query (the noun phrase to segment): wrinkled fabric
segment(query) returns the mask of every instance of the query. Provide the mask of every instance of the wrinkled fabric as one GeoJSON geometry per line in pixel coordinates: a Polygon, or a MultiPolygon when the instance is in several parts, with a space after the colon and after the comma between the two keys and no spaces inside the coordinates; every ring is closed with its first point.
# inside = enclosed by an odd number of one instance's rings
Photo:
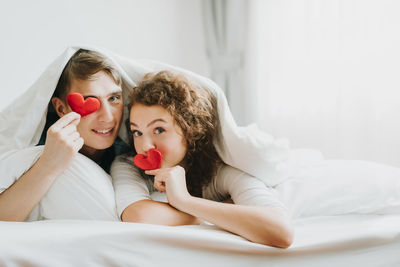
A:
{"type": "MultiPolygon", "coordinates": [[[[254,125],[246,127],[239,127],[235,122],[230,111],[227,101],[222,91],[217,84],[206,78],[189,71],[169,65],[149,60],[135,60],[123,57],[106,50],[94,47],[73,46],[67,49],[50,65],[33,85],[0,113],[0,161],[8,157],[8,151],[25,149],[37,145],[44,128],[47,111],[47,107],[63,69],[73,54],[80,48],[97,51],[110,59],[121,73],[123,81],[123,96],[125,100],[130,88],[136,85],[144,75],[149,72],[164,70],[169,70],[182,73],[200,85],[210,89],[216,96],[220,125],[217,137],[214,141],[215,146],[220,156],[225,163],[250,174],[260,179],[269,186],[273,186],[281,182],[288,177],[288,171],[287,162],[289,150],[288,142],[283,139],[277,139],[261,131],[254,125]]],[[[123,141],[127,141],[127,132],[123,124],[119,134],[123,141]]],[[[127,118],[128,112],[125,107],[123,122],[127,118]]],[[[7,176],[0,179],[9,179],[7,176]]]]}

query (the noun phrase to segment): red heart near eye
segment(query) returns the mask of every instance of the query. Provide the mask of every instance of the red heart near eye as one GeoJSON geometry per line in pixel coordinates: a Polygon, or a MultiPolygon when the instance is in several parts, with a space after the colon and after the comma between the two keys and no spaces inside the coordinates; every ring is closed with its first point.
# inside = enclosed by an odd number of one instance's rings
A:
{"type": "Polygon", "coordinates": [[[162,157],[161,153],[159,150],[155,149],[149,149],[147,152],[147,156],[146,156],[142,154],[138,154],[134,157],[133,161],[136,166],[141,169],[146,170],[151,170],[158,169],[161,167],[162,157]]]}
{"type": "Polygon", "coordinates": [[[96,111],[100,108],[100,103],[98,99],[93,97],[88,97],[88,98],[84,100],[83,96],[79,93],[70,93],[67,97],[67,102],[68,104],[74,112],[78,113],[83,117],[92,113],[96,111]]]}

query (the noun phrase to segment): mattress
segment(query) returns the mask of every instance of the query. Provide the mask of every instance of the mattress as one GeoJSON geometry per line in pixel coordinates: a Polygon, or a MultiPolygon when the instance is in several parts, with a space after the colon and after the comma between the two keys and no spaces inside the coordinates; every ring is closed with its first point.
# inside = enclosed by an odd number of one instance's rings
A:
{"type": "Polygon", "coordinates": [[[295,230],[295,241],[289,249],[280,249],[253,243],[220,229],[214,225],[184,226],[165,226],[105,221],[59,220],[53,220],[30,222],[0,222],[0,230],[2,234],[0,241],[0,266],[206,266],[353,266],[400,266],[400,215],[354,215],[347,215],[306,217],[294,220],[295,230]]]}

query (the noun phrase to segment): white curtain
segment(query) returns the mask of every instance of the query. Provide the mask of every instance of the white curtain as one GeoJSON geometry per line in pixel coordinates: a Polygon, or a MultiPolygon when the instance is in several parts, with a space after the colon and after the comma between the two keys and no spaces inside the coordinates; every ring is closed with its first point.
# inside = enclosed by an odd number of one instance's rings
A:
{"type": "Polygon", "coordinates": [[[246,119],[246,111],[243,106],[247,98],[243,91],[244,87],[244,58],[247,28],[248,1],[244,0],[204,0],[202,3],[207,55],[208,55],[211,72],[211,78],[222,88],[226,95],[235,119],[238,124],[243,124],[246,119]]]}
{"type": "Polygon", "coordinates": [[[278,137],[287,137],[291,142],[292,147],[304,147],[320,149],[329,158],[359,159],[372,160],[400,166],[400,1],[377,0],[251,0],[249,9],[250,19],[246,64],[246,90],[252,93],[252,106],[242,107],[252,109],[251,117],[266,131],[278,137]]]}

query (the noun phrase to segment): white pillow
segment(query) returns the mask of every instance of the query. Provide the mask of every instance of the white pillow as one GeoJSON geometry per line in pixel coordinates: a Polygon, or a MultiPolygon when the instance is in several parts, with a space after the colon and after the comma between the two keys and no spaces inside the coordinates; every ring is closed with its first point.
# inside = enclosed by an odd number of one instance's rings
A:
{"type": "Polygon", "coordinates": [[[280,193],[283,201],[292,212],[293,218],[310,216],[325,215],[334,215],[354,213],[361,214],[377,214],[400,213],[400,168],[393,167],[387,165],[364,161],[348,160],[324,160],[300,167],[292,177],[275,187],[280,193]]]}
{"type": "Polygon", "coordinates": [[[40,219],[70,219],[93,220],[103,220],[120,221],[116,209],[114,190],[112,185],[111,176],[106,173],[102,168],[93,161],[83,155],[78,153],[72,163],[54,182],[46,194],[39,203],[39,211],[40,219]]]}
{"type": "MultiPolygon", "coordinates": [[[[34,209],[28,217],[27,221],[33,221],[43,219],[66,219],[97,220],[106,220],[119,221],[116,209],[114,192],[110,176],[98,165],[93,161],[83,155],[78,153],[70,166],[60,175],[56,179],[40,202],[34,209]]],[[[0,161],[0,193],[10,186],[33,165],[42,153],[44,146],[37,146],[18,150],[10,151],[0,161]]]]}

